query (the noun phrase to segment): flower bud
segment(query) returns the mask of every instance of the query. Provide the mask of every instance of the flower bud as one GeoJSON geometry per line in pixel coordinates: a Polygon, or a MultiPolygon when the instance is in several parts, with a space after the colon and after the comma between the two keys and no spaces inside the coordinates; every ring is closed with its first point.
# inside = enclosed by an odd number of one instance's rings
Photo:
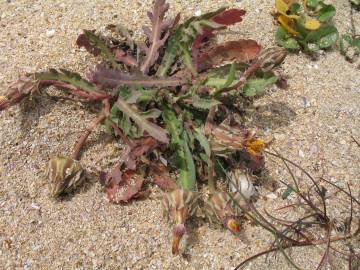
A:
{"type": "Polygon", "coordinates": [[[60,156],[52,159],[49,162],[47,170],[47,176],[50,180],[49,185],[49,195],[52,197],[56,197],[62,194],[67,193],[71,191],[77,187],[82,184],[83,180],[85,179],[84,175],[84,171],[79,161],[73,159],[69,157],[60,156]]]}

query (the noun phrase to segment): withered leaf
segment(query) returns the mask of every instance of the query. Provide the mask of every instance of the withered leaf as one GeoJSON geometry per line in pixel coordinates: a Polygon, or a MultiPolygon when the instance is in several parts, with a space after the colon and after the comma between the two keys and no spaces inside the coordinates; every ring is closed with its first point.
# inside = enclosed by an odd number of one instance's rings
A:
{"type": "Polygon", "coordinates": [[[159,144],[157,140],[150,136],[146,136],[148,137],[143,137],[139,139],[137,139],[133,141],[133,145],[128,154],[125,158],[125,163],[128,169],[135,170],[139,159],[142,155],[143,155],[150,152],[159,146],[159,144]]]}
{"type": "Polygon", "coordinates": [[[159,163],[152,165],[153,169],[152,174],[154,175],[153,178],[153,183],[155,184],[164,191],[170,191],[175,190],[179,188],[175,181],[171,178],[169,172],[165,166],[159,162],[159,163]]]}
{"type": "Polygon", "coordinates": [[[146,56],[142,64],[141,65],[140,70],[144,73],[148,73],[149,68],[154,64],[159,56],[159,50],[165,43],[169,35],[169,28],[172,23],[169,21],[164,21],[165,14],[169,7],[169,4],[164,1],[166,0],[156,0],[154,7],[153,12],[148,12],[148,16],[151,21],[152,29],[145,27],[143,29],[149,40],[150,46],[145,48],[146,56]]]}
{"type": "Polygon", "coordinates": [[[186,83],[185,79],[174,77],[158,78],[145,75],[141,74],[131,74],[120,71],[113,69],[108,68],[102,65],[98,65],[95,71],[89,74],[89,79],[94,83],[101,86],[102,88],[106,88],[113,89],[123,85],[130,86],[142,86],[146,88],[155,87],[174,87],[186,83]]]}
{"type": "Polygon", "coordinates": [[[30,96],[39,91],[40,86],[39,85],[39,81],[31,77],[27,76],[20,76],[18,80],[10,84],[7,90],[7,92],[5,96],[0,96],[0,111],[7,109],[9,107],[14,105],[18,103],[24,98],[27,96],[30,96]]]}
{"type": "Polygon", "coordinates": [[[107,196],[110,202],[116,204],[123,203],[127,203],[130,199],[135,198],[139,195],[144,181],[144,178],[140,175],[131,170],[125,170],[123,173],[120,169],[120,165],[116,165],[110,173],[105,176],[103,174],[102,178],[104,178],[102,182],[106,189],[107,196]]]}
{"type": "Polygon", "coordinates": [[[214,66],[219,65],[226,61],[231,61],[239,63],[247,63],[255,59],[258,55],[261,49],[261,47],[256,41],[248,39],[250,40],[243,40],[231,41],[221,44],[214,48],[209,49],[203,53],[200,53],[197,59],[198,62],[194,64],[196,64],[198,71],[201,71],[214,66]]]}

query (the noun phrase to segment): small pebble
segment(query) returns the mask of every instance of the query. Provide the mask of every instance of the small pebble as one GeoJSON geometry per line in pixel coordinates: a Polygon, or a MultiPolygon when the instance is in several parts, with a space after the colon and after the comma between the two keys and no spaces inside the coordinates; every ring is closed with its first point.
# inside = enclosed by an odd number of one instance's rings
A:
{"type": "Polygon", "coordinates": [[[49,37],[53,37],[55,34],[55,29],[51,29],[51,30],[46,31],[46,36],[49,37]]]}
{"type": "Polygon", "coordinates": [[[201,10],[197,10],[196,12],[195,10],[195,16],[199,17],[200,16],[202,15],[202,11],[201,10]]]}
{"type": "Polygon", "coordinates": [[[301,158],[304,158],[305,156],[304,152],[301,150],[300,149],[298,153],[301,158]]]}

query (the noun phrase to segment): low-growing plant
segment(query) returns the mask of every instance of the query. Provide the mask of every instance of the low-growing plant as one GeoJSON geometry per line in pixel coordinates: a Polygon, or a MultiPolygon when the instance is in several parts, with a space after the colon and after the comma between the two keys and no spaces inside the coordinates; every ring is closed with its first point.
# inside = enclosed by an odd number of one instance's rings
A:
{"type": "MultiPolygon", "coordinates": [[[[84,170],[79,160],[82,147],[91,132],[100,125],[126,145],[126,152],[120,156],[116,165],[107,172],[99,172],[99,178],[111,203],[126,203],[137,197],[146,195],[143,183],[151,177],[152,181],[166,191],[163,202],[165,214],[174,225],[172,252],[178,255],[180,241],[185,232],[186,222],[190,217],[199,213],[201,193],[208,185],[211,195],[206,201],[207,215],[236,234],[240,229],[237,213],[230,203],[230,197],[217,188],[216,181],[222,174],[218,163],[229,171],[242,170],[234,173],[240,179],[238,184],[251,195],[251,185],[243,183],[246,169],[248,175],[261,170],[264,165],[263,151],[268,142],[259,138],[239,122],[242,117],[240,108],[250,106],[253,97],[263,94],[266,88],[278,81],[271,68],[282,62],[287,52],[281,48],[263,49],[256,41],[243,39],[217,44],[215,37],[217,33],[231,25],[241,22],[245,14],[245,10],[224,8],[196,17],[191,17],[180,24],[180,14],[172,19],[165,18],[169,5],[163,0],[156,0],[153,11],[149,13],[150,25],[143,28],[147,39],[143,44],[132,39],[131,32],[121,25],[109,25],[107,35],[91,30],[86,30],[77,38],[77,44],[96,57],[101,57],[102,62],[84,78],[77,73],[64,69],[55,69],[22,76],[9,86],[6,95],[0,97],[0,110],[6,109],[33,96],[51,95],[45,91],[50,86],[56,87],[70,99],[91,104],[102,103],[102,110],[78,140],[71,155],[51,158],[47,171],[51,196],[56,198],[72,191],[84,182],[84,170]]],[[[236,189],[231,195],[240,198],[236,189]]]]}
{"type": "Polygon", "coordinates": [[[279,26],[276,33],[276,40],[279,46],[283,47],[290,50],[302,50],[307,53],[313,53],[323,49],[331,48],[336,42],[339,35],[337,29],[332,23],[332,19],[336,12],[335,7],[320,0],[292,1],[280,0],[276,0],[275,4],[277,12],[275,15],[276,19],[280,25],[279,26]]]}

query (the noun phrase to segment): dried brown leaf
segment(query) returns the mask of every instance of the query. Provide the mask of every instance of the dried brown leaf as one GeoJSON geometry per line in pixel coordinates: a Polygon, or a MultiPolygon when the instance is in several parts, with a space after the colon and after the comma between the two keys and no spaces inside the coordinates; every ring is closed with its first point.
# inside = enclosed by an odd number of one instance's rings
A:
{"type": "Polygon", "coordinates": [[[221,44],[214,48],[211,48],[206,51],[198,56],[197,69],[201,71],[214,66],[219,65],[226,61],[231,61],[239,63],[247,63],[255,59],[258,55],[261,49],[261,47],[256,41],[248,39],[250,40],[243,40],[231,41],[221,44]]]}
{"type": "Polygon", "coordinates": [[[139,195],[144,181],[144,178],[140,175],[135,173],[131,170],[125,170],[123,173],[120,169],[120,165],[116,165],[110,173],[106,175],[103,181],[109,201],[116,204],[121,203],[127,203],[130,199],[135,198],[139,195]]]}

